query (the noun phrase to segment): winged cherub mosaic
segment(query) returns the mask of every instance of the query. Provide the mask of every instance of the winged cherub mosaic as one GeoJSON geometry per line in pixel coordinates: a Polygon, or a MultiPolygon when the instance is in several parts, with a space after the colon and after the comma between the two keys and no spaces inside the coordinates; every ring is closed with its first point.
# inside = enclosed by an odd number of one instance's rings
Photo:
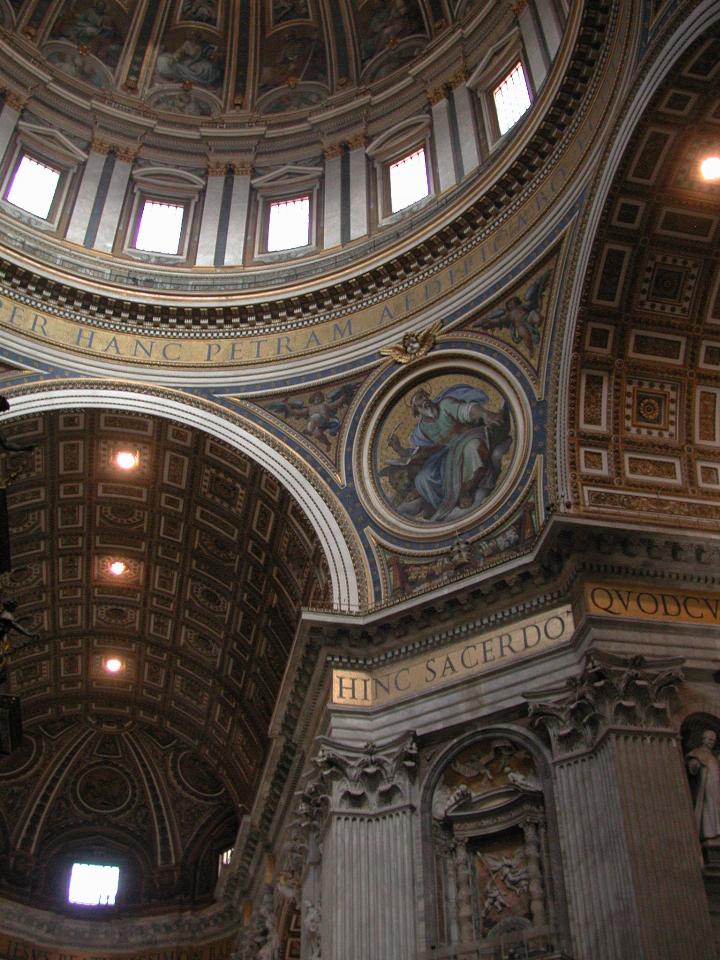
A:
{"type": "Polygon", "coordinates": [[[339,413],[352,399],[357,388],[356,384],[344,384],[328,392],[318,389],[311,393],[307,400],[299,398],[287,398],[267,404],[266,408],[287,421],[293,418],[305,421],[301,432],[312,440],[317,441],[327,449],[331,447],[332,439],[338,435],[342,422],[339,413]]]}
{"type": "Polygon", "coordinates": [[[512,295],[505,300],[504,304],[484,315],[471,325],[471,329],[507,331],[513,344],[525,346],[530,358],[534,356],[542,338],[542,326],[545,320],[543,313],[544,299],[552,274],[548,268],[527,287],[522,296],[512,295]]]}

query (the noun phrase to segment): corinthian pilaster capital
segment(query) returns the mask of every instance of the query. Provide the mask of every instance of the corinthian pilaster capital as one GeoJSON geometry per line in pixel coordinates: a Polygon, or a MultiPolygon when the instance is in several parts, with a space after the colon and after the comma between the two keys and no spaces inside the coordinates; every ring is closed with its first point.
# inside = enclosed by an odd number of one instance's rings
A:
{"type": "Polygon", "coordinates": [[[415,734],[413,732],[380,746],[370,742],[359,748],[338,743],[326,738],[318,738],[319,750],[314,759],[320,778],[330,785],[332,804],[335,809],[362,809],[368,811],[378,811],[384,808],[409,799],[410,784],[414,779],[418,763],[418,751],[415,734]]]}
{"type": "Polygon", "coordinates": [[[523,694],[530,704],[530,716],[534,726],[541,725],[548,729],[555,756],[592,748],[604,731],[613,728],[636,730],[661,730],[670,728],[671,700],[683,678],[681,670],[682,658],[647,658],[640,656],[627,657],[596,651],[587,656],[581,675],[568,679],[563,687],[523,694]]]}

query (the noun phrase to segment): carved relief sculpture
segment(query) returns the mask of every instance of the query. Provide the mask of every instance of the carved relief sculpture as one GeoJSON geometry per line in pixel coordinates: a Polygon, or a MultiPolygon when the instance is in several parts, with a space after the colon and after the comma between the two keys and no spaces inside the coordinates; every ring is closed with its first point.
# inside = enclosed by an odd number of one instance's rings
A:
{"type": "Polygon", "coordinates": [[[477,742],[456,755],[443,771],[434,792],[432,810],[439,906],[441,941],[474,944],[507,936],[520,942],[544,933],[552,912],[549,902],[549,866],[546,855],[543,789],[533,759],[527,749],[503,737],[477,742]]]}

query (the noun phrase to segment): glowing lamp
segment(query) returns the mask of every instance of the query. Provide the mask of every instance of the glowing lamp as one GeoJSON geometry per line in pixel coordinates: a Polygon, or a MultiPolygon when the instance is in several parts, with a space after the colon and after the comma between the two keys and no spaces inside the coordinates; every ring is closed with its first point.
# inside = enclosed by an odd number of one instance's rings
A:
{"type": "Polygon", "coordinates": [[[124,665],[123,661],[115,657],[110,657],[104,663],[104,667],[107,672],[112,674],[116,674],[120,672],[124,669],[124,665]]]}
{"type": "Polygon", "coordinates": [[[117,452],[114,458],[114,462],[117,467],[125,471],[129,471],[135,469],[139,463],[139,455],[138,451],[133,451],[124,449],[117,452]]]}
{"type": "Polygon", "coordinates": [[[127,565],[122,561],[113,561],[109,566],[109,572],[115,576],[120,576],[125,573],[127,569],[127,565]]]}
{"type": "Polygon", "coordinates": [[[701,175],[705,181],[715,181],[720,180],[720,156],[714,155],[703,158],[700,166],[701,175]]]}

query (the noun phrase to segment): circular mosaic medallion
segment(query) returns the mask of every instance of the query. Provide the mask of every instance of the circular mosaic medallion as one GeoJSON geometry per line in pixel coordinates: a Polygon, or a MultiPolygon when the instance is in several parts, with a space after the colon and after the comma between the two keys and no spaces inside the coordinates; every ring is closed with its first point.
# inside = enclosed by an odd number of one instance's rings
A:
{"type": "Polygon", "coordinates": [[[429,538],[464,527],[491,513],[510,494],[513,484],[528,456],[530,415],[524,395],[503,371],[488,364],[465,358],[441,365],[424,366],[410,378],[402,377],[368,415],[358,473],[364,478],[368,505],[384,525],[399,533],[411,530],[429,538]]]}
{"type": "Polygon", "coordinates": [[[176,776],[181,786],[192,794],[204,799],[213,799],[223,794],[225,789],[223,784],[210,767],[196,755],[187,750],[172,758],[176,776]]]}
{"type": "Polygon", "coordinates": [[[111,813],[116,813],[128,805],[132,797],[132,786],[127,776],[120,770],[115,767],[102,764],[90,768],[83,772],[78,779],[76,786],[77,797],[82,805],[93,812],[106,814],[111,813]]]}

